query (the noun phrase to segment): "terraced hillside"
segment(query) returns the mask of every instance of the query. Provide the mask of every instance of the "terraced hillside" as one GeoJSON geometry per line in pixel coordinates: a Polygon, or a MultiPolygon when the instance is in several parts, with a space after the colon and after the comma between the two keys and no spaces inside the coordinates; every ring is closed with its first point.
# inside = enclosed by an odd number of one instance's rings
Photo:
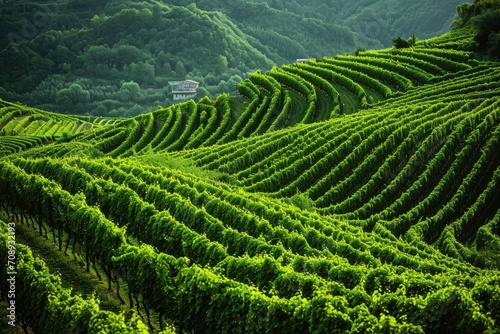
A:
{"type": "MultiPolygon", "coordinates": [[[[215,100],[190,101],[126,120],[89,119],[57,115],[5,102],[1,110],[0,202],[8,215],[17,214],[19,224],[26,224],[57,244],[61,251],[71,248],[83,259],[86,269],[102,277],[126,304],[140,314],[142,321],[124,314],[115,317],[94,307],[91,315],[76,309],[66,322],[55,321],[55,313],[43,312],[65,302],[44,297],[50,283],[32,283],[32,276],[50,277],[44,266],[24,255],[18,279],[39,297],[36,306],[27,295],[20,294],[18,314],[25,324],[40,333],[50,322],[59,332],[80,326],[83,332],[95,332],[95,318],[109,332],[146,331],[145,322],[150,331],[208,333],[248,332],[385,333],[496,333],[500,324],[500,186],[500,63],[478,61],[463,45],[472,33],[460,31],[417,44],[414,48],[362,52],[356,56],[327,57],[272,69],[269,73],[255,72],[239,85],[240,98],[221,95],[215,100]]],[[[30,254],[21,246],[19,253],[30,254]]],[[[7,258],[5,246],[0,251],[7,258]]]]}

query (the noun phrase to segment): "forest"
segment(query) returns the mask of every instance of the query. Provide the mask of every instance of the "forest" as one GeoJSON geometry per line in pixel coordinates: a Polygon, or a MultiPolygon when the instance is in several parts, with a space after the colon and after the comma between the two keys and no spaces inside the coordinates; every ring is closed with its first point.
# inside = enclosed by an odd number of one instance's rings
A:
{"type": "Polygon", "coordinates": [[[245,0],[233,1],[144,1],[140,2],[59,0],[30,3],[8,1],[0,6],[2,14],[0,44],[0,97],[10,101],[16,101],[48,110],[74,114],[127,117],[154,110],[159,106],[170,106],[173,102],[168,81],[189,79],[200,82],[197,99],[207,95],[213,98],[222,93],[235,94],[237,84],[251,72],[258,69],[264,70],[300,59],[355,52],[356,48],[371,49],[390,46],[391,38],[400,35],[406,38],[415,33],[419,38],[427,38],[448,31],[460,0],[441,2],[427,1],[423,4],[402,5],[394,0],[345,2],[333,1],[329,6],[319,1],[302,2],[245,0]]]}

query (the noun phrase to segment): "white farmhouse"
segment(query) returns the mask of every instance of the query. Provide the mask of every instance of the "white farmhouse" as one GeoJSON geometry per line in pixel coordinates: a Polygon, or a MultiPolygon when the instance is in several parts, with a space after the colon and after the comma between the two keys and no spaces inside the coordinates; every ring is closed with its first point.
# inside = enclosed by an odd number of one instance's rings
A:
{"type": "Polygon", "coordinates": [[[183,81],[169,81],[169,85],[171,86],[172,91],[171,91],[174,101],[184,101],[189,99],[194,98],[197,89],[200,83],[192,80],[185,80],[183,81]]]}

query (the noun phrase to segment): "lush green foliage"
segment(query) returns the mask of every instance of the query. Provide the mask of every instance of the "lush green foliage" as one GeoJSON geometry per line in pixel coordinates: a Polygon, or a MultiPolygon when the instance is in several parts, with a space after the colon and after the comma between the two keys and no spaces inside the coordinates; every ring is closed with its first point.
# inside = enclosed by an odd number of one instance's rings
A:
{"type": "MultiPolygon", "coordinates": [[[[358,52],[357,56],[326,57],[255,72],[238,85],[239,98],[223,94],[217,97],[185,102],[132,118],[116,120],[54,114],[2,101],[1,111],[0,206],[9,213],[18,216],[20,224],[32,222],[40,235],[52,239],[61,250],[71,245],[96,272],[103,271],[110,287],[126,286],[127,301],[155,330],[173,325],[178,332],[226,332],[415,333],[496,332],[500,323],[500,206],[500,64],[475,60],[470,48],[475,33],[464,27],[444,36],[417,42],[410,48],[358,52]]],[[[40,260],[28,260],[24,270],[35,271],[40,260]]],[[[34,328],[47,321],[38,317],[26,323],[34,328]]],[[[123,87],[130,95],[137,89],[132,83],[123,87]]],[[[99,314],[94,299],[84,302],[99,314]]],[[[106,326],[108,313],[95,316],[106,326]]],[[[41,297],[48,284],[39,286],[36,295],[41,297]]],[[[141,322],[133,320],[130,326],[142,326],[141,322]]],[[[42,277],[54,277],[43,269],[42,277]]],[[[82,319],[75,315],[72,323],[82,319]]]]}
{"type": "Polygon", "coordinates": [[[485,53],[490,57],[498,60],[500,57],[500,3],[495,0],[480,0],[475,2],[472,4],[465,3],[457,7],[458,19],[453,22],[452,27],[457,28],[469,25],[473,25],[476,29],[474,40],[476,44],[475,49],[480,52],[485,53]]]}
{"type": "Polygon", "coordinates": [[[299,58],[313,58],[350,52],[358,47],[377,48],[389,46],[392,36],[417,34],[419,38],[426,38],[448,30],[448,25],[460,0],[441,2],[425,0],[415,4],[402,6],[394,0],[376,1],[361,0],[348,2],[336,1],[325,3],[314,0],[304,2],[248,0],[234,2],[226,1],[190,1],[181,0],[166,2],[87,1],[83,3],[73,0],[61,2],[39,2],[35,3],[9,2],[0,6],[2,14],[0,44],[0,98],[16,101],[48,110],[74,114],[127,117],[154,110],[159,106],[170,106],[173,102],[167,81],[191,79],[201,83],[196,99],[208,95],[213,98],[223,92],[234,93],[236,85],[252,71],[292,62],[299,58]]]}
{"type": "MultiPolygon", "coordinates": [[[[99,301],[93,297],[87,300],[78,295],[72,295],[71,290],[63,288],[60,277],[51,273],[43,261],[33,256],[31,250],[22,244],[9,242],[7,237],[9,228],[6,223],[0,221],[2,232],[0,236],[0,256],[6,260],[14,247],[15,251],[15,260],[16,264],[15,277],[16,297],[12,300],[16,302],[17,317],[22,318],[26,328],[31,327],[35,332],[52,333],[127,333],[131,334],[140,333],[148,333],[147,327],[135,316],[126,320],[123,314],[118,315],[109,311],[99,310],[99,301]]],[[[4,282],[13,277],[6,274],[13,271],[6,268],[7,262],[3,260],[0,266],[1,277],[4,282]]]]}

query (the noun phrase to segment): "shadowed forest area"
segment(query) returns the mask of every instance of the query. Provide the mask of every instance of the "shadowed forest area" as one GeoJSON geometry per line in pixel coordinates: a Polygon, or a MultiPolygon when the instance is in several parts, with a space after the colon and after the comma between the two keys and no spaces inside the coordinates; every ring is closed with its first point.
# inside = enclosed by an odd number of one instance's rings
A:
{"type": "Polygon", "coordinates": [[[190,79],[200,83],[196,100],[207,94],[213,98],[223,92],[235,94],[237,84],[256,69],[264,70],[300,59],[316,58],[354,52],[357,48],[374,49],[390,46],[392,37],[401,35],[406,39],[413,34],[422,39],[448,31],[460,0],[442,2],[428,1],[419,2],[386,0],[374,2],[366,0],[351,2],[334,1],[327,4],[322,1],[312,0],[302,2],[245,0],[233,1],[80,1],[67,0],[63,1],[4,1],[0,6],[1,21],[0,52],[0,98],[58,112],[96,116],[114,116],[127,117],[154,110],[159,106],[167,107],[173,103],[168,81],[190,79]]]}

